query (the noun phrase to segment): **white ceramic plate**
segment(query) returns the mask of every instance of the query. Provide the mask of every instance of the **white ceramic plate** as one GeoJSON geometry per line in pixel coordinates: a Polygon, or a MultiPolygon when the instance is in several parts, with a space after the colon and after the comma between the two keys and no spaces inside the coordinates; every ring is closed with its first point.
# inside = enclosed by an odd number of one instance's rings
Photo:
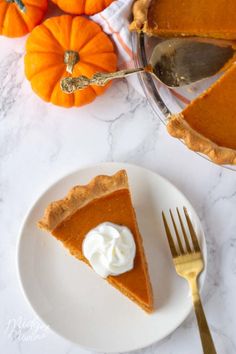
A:
{"type": "MultiPolygon", "coordinates": [[[[192,306],[190,293],[186,281],[177,276],[173,266],[161,218],[161,211],[184,206],[188,208],[199,237],[206,261],[206,248],[204,235],[198,217],[189,202],[182,193],[166,180],[160,176],[148,170],[132,165],[117,163],[107,163],[77,171],[63,178],[51,186],[36,202],[28,214],[21,231],[18,250],[18,263],[20,280],[25,294],[36,313],[54,331],[69,340],[88,349],[103,352],[120,352],[133,350],[144,347],[162,339],[178,327],[190,313],[192,306]],[[85,184],[97,174],[112,174],[124,167],[128,173],[133,201],[135,207],[147,257],[154,294],[156,311],[152,315],[148,315],[132,302],[98,276],[87,266],[70,255],[68,251],[52,236],[37,229],[36,223],[41,217],[46,206],[52,201],[63,197],[71,187],[77,184],[85,184]]],[[[201,282],[203,282],[204,273],[201,282]]]]}

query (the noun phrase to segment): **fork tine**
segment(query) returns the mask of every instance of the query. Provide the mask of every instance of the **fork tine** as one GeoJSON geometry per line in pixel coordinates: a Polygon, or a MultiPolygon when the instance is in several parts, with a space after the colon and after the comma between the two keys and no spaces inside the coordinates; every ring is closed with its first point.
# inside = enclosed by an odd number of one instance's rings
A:
{"type": "Polygon", "coordinates": [[[168,240],[169,246],[171,251],[172,257],[177,257],[178,255],[173,239],[171,235],[171,233],[165,216],[164,212],[162,212],[162,216],[165,229],[167,238],[168,240]]]}
{"type": "Polygon", "coordinates": [[[176,236],[180,251],[181,254],[184,254],[184,250],[182,244],[179,233],[178,232],[178,228],[177,230],[176,224],[174,220],[174,219],[171,209],[169,209],[170,214],[174,228],[176,236]]]}
{"type": "Polygon", "coordinates": [[[197,236],[195,232],[191,221],[186,207],[183,207],[184,212],[187,222],[191,237],[194,248],[194,249],[196,252],[200,252],[200,247],[198,241],[197,236]]]}
{"type": "Polygon", "coordinates": [[[180,215],[180,213],[178,207],[176,208],[179,220],[181,227],[185,242],[187,251],[189,253],[191,253],[191,249],[188,238],[186,233],[185,228],[183,224],[182,219],[180,215]]]}

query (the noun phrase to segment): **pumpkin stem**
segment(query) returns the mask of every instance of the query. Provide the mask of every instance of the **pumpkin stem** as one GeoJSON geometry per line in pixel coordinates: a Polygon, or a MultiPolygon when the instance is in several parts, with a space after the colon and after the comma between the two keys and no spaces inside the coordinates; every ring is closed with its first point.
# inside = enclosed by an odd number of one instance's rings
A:
{"type": "Polygon", "coordinates": [[[17,5],[20,10],[21,11],[25,13],[26,12],[26,8],[22,0],[5,0],[9,3],[15,3],[17,5]]]}
{"type": "Polygon", "coordinates": [[[66,71],[71,74],[73,73],[74,66],[78,63],[79,59],[79,53],[76,51],[70,50],[66,50],[64,54],[64,62],[67,66],[66,67],[66,71]]]}

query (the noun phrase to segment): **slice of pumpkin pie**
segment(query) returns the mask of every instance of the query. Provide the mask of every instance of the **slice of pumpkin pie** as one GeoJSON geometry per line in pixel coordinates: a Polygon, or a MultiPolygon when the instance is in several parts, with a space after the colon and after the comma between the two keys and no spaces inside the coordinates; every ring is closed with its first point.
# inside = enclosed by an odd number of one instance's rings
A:
{"type": "Polygon", "coordinates": [[[94,271],[105,279],[112,285],[146,311],[153,312],[153,298],[147,263],[144,251],[142,239],[139,231],[128,185],[128,179],[126,171],[122,170],[111,176],[107,176],[101,175],[96,177],[87,185],[74,187],[64,199],[51,203],[47,208],[43,217],[38,224],[40,228],[50,232],[54,236],[63,243],[73,256],[89,265],[94,271]]]}

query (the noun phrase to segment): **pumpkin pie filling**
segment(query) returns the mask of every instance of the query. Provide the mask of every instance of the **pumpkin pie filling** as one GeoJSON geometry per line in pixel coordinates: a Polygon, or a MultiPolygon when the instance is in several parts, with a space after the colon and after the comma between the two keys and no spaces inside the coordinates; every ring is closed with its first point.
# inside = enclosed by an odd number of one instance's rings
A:
{"type": "Polygon", "coordinates": [[[133,269],[122,274],[114,276],[109,276],[105,279],[112,285],[148,312],[153,312],[153,303],[151,285],[141,237],[138,227],[134,210],[132,204],[130,193],[128,187],[128,182],[126,173],[122,170],[113,176],[98,176],[86,186],[78,186],[72,189],[68,196],[63,200],[52,203],[46,210],[44,217],[39,223],[39,227],[48,231],[59,240],[60,240],[70,253],[80,260],[90,265],[83,253],[83,240],[90,230],[105,222],[126,226],[131,231],[133,235],[136,247],[136,252],[133,269]]]}
{"type": "Polygon", "coordinates": [[[184,139],[186,143],[191,149],[202,152],[208,155],[215,163],[236,164],[236,107],[235,103],[236,81],[236,63],[234,63],[219,80],[201,95],[188,105],[180,114],[171,116],[167,128],[169,132],[172,136],[184,139]]]}
{"type": "Polygon", "coordinates": [[[218,0],[138,0],[135,4],[133,11],[134,15],[134,21],[130,29],[141,29],[148,34],[152,35],[163,36],[205,36],[213,38],[232,39],[236,39],[236,4],[235,0],[228,0],[226,1],[218,0]]]}

